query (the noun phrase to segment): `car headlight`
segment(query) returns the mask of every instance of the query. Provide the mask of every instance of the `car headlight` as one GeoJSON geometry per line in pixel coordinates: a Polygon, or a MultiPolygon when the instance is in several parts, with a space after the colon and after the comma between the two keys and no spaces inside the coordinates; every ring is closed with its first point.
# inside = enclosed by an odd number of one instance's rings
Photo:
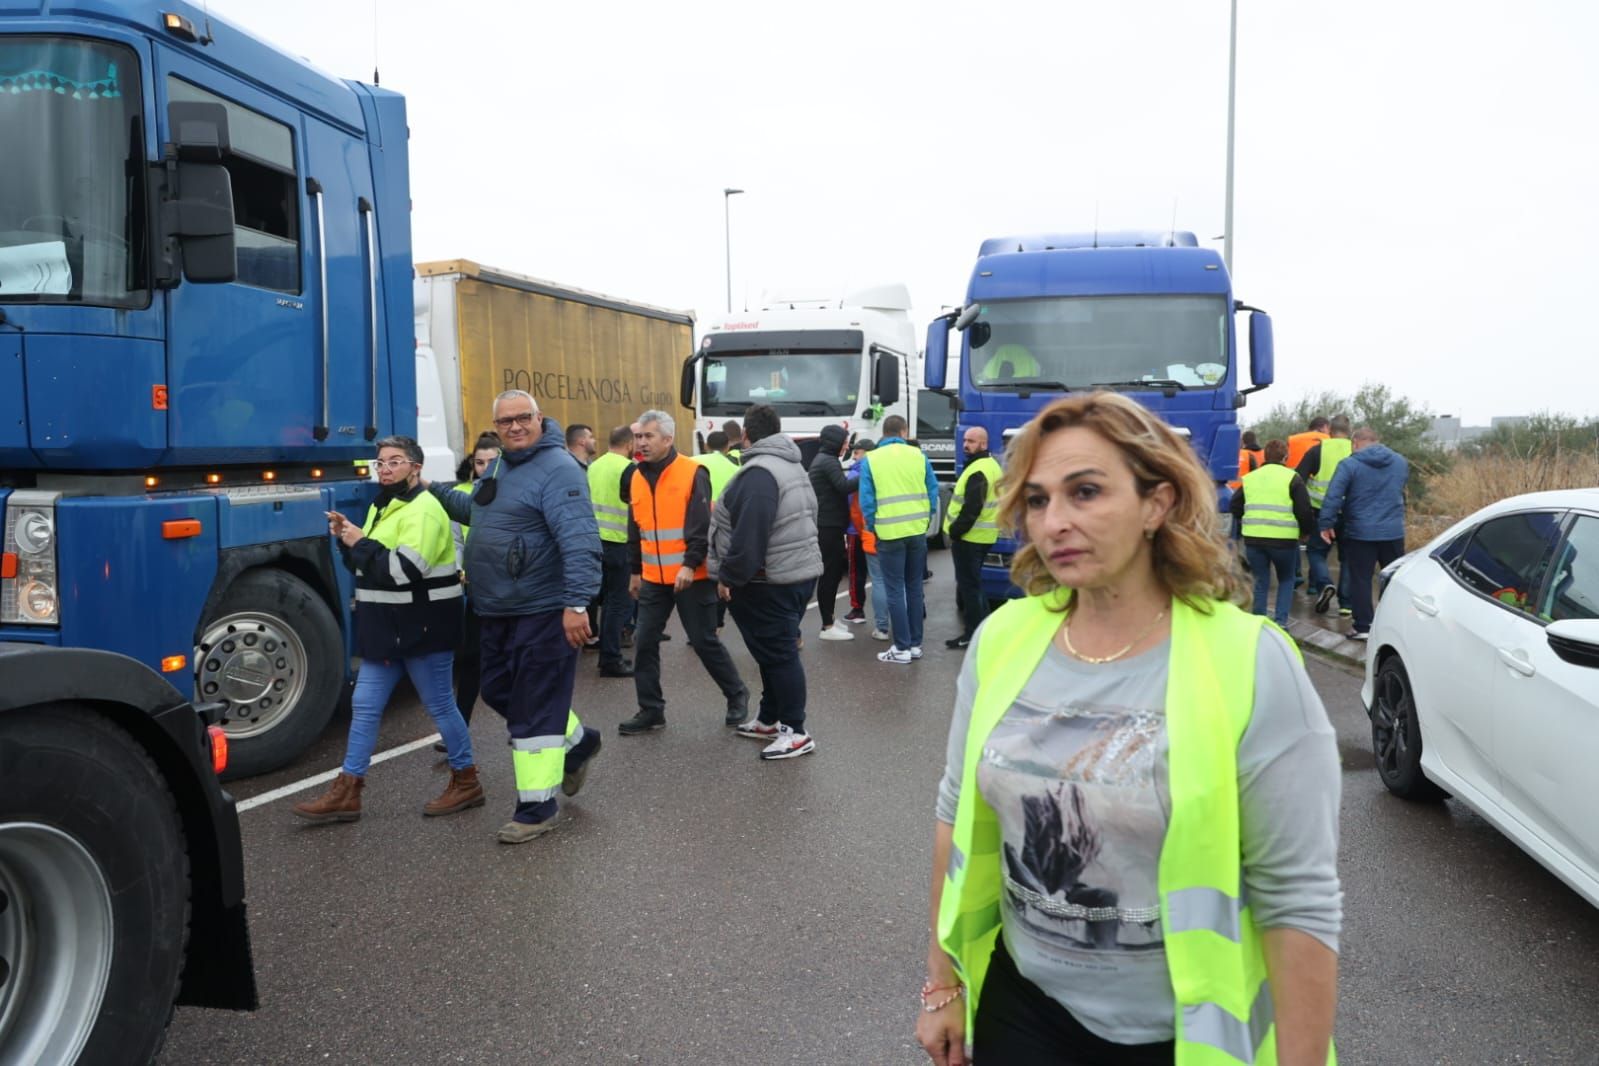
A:
{"type": "Polygon", "coordinates": [[[17,489],[5,501],[3,533],[0,537],[0,550],[16,559],[14,576],[0,581],[0,623],[50,625],[59,624],[60,607],[56,549],[55,508],[59,493],[17,489]]]}

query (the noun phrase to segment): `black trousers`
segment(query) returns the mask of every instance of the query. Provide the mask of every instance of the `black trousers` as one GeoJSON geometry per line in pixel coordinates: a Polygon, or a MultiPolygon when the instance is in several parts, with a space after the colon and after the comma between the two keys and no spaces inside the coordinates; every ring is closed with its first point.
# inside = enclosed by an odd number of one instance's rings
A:
{"type": "Polygon", "coordinates": [[[1086,1028],[1064,1007],[1020,974],[1000,940],[996,945],[984,982],[972,1033],[974,1066],[1171,1066],[1175,1058],[1175,1041],[1127,1045],[1104,1040],[1086,1028]]]}
{"type": "Polygon", "coordinates": [[[473,709],[479,697],[481,673],[481,621],[472,607],[469,596],[465,600],[462,642],[455,655],[455,692],[457,705],[464,720],[469,724],[473,709]]]}
{"type": "Polygon", "coordinates": [[[622,665],[621,640],[623,627],[630,619],[633,606],[629,592],[630,572],[628,545],[624,542],[602,541],[602,586],[600,596],[601,604],[598,625],[600,667],[622,665]]]}
{"type": "Polygon", "coordinates": [[[1351,599],[1353,629],[1358,632],[1369,631],[1374,615],[1373,578],[1376,571],[1404,554],[1404,539],[1373,541],[1344,538],[1339,541],[1341,564],[1349,572],[1349,592],[1351,599]]]}
{"type": "Polygon", "coordinates": [[[748,692],[726,648],[716,634],[716,584],[708,579],[696,580],[682,593],[675,593],[673,586],[644,581],[641,585],[638,602],[638,618],[635,633],[635,683],[638,705],[641,710],[665,713],[665,700],[661,684],[660,639],[668,619],[675,608],[693,648],[712,679],[725,697],[728,710],[747,708],[748,692]]]}
{"type": "Polygon", "coordinates": [[[984,544],[975,544],[958,538],[950,537],[950,548],[954,571],[957,607],[961,620],[963,636],[970,637],[988,614],[987,599],[981,587],[981,573],[983,561],[989,546],[984,544]]]}
{"type": "Polygon", "coordinates": [[[866,600],[866,585],[868,573],[868,566],[861,536],[857,533],[848,536],[850,599],[852,611],[864,611],[866,600]]]}
{"type": "Polygon", "coordinates": [[[775,585],[754,583],[733,589],[730,612],[752,656],[759,666],[762,686],[758,717],[765,724],[783,723],[801,734],[805,731],[807,689],[805,674],[798,647],[801,624],[813,583],[807,582],[775,585]]]}
{"type": "Polygon", "coordinates": [[[818,528],[818,539],[823,565],[823,571],[815,586],[819,612],[823,629],[833,626],[839,582],[848,571],[849,561],[843,526],[824,526],[818,528]]]}

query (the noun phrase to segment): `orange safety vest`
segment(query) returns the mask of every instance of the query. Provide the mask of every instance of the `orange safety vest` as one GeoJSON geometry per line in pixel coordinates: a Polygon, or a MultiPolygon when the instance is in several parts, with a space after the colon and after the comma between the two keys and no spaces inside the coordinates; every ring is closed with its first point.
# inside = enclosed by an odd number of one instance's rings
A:
{"type": "Polygon", "coordinates": [[[852,522],[861,540],[862,549],[865,553],[876,555],[877,536],[867,529],[857,492],[850,495],[849,504],[852,522]]]}
{"type": "Polygon", "coordinates": [[[1285,465],[1292,470],[1296,470],[1300,461],[1309,450],[1320,442],[1327,439],[1330,435],[1317,431],[1307,431],[1291,435],[1287,440],[1288,453],[1285,465]]]}
{"type": "MultiPolygon", "coordinates": [[[[635,469],[630,492],[631,506],[634,520],[640,531],[643,581],[670,586],[675,582],[686,553],[685,522],[695,476],[703,467],[679,453],[661,473],[653,489],[641,470],[635,469]]],[[[707,563],[703,560],[694,573],[695,581],[708,578],[707,563]]]]}
{"type": "Polygon", "coordinates": [[[1264,465],[1264,450],[1254,450],[1240,449],[1238,479],[1228,482],[1228,487],[1236,491],[1241,485],[1243,476],[1264,465]]]}

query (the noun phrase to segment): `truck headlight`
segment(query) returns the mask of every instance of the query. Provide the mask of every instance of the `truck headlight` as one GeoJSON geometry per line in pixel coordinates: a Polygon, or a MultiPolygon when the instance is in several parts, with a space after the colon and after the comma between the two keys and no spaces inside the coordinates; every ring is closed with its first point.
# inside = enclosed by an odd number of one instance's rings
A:
{"type": "Polygon", "coordinates": [[[0,624],[54,625],[60,622],[60,606],[55,521],[55,508],[59,493],[30,490],[18,490],[11,493],[4,505],[3,535],[0,539],[0,550],[16,558],[15,577],[0,581],[0,624]]]}

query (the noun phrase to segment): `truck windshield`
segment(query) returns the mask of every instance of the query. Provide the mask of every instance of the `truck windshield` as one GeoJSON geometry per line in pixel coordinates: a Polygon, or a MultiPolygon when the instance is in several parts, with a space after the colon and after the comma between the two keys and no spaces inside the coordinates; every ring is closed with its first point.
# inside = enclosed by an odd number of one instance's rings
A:
{"type": "Polygon", "coordinates": [[[1143,380],[1175,382],[1190,388],[1214,388],[1226,380],[1228,311],[1223,295],[1140,296],[1068,297],[995,301],[984,304],[967,331],[969,380],[978,388],[1014,389],[1029,382],[1056,382],[1075,389],[1110,383],[1124,384],[1143,380]]]}
{"type": "Polygon", "coordinates": [[[857,408],[863,355],[860,351],[794,353],[781,350],[768,350],[746,353],[719,353],[704,360],[703,413],[737,415],[753,404],[770,404],[782,414],[846,415],[857,408]]]}
{"type": "Polygon", "coordinates": [[[24,36],[0,38],[0,142],[9,145],[0,194],[0,302],[71,303],[141,307],[148,301],[143,210],[144,161],[137,60],[128,48],[83,39],[24,36]]]}

